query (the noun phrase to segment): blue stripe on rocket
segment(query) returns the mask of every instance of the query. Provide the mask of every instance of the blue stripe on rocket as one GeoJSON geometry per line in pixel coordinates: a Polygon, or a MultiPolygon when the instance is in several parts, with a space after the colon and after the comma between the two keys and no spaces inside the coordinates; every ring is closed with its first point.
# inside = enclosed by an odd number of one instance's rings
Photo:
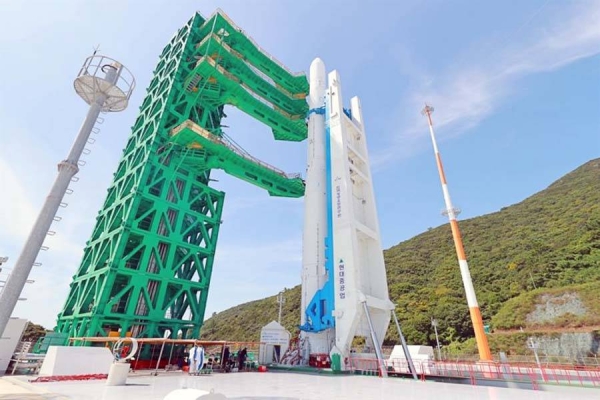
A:
{"type": "Polygon", "coordinates": [[[329,104],[330,98],[327,94],[325,105],[325,129],[326,185],[327,225],[327,235],[325,238],[325,267],[327,279],[322,288],[317,291],[305,311],[306,317],[306,323],[300,327],[301,330],[309,332],[319,332],[331,328],[335,326],[335,319],[333,318],[332,311],[335,307],[334,286],[333,245],[333,217],[332,194],[332,171],[331,148],[330,125],[330,108],[329,104]]]}

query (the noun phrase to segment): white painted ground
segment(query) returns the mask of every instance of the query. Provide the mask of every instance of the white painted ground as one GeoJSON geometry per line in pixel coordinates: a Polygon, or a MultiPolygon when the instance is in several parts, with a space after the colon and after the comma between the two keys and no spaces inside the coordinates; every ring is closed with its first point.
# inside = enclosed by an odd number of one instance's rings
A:
{"type": "MultiPolygon", "coordinates": [[[[357,399],[448,400],[501,400],[600,399],[600,389],[567,387],[556,387],[549,391],[501,388],[416,381],[393,378],[384,379],[366,376],[326,376],[273,372],[261,373],[250,372],[244,373],[215,374],[208,376],[190,376],[178,374],[163,374],[156,377],[148,376],[130,376],[126,387],[107,387],[103,381],[35,383],[35,387],[69,399],[94,400],[122,399],[129,400],[161,400],[172,390],[188,387],[221,393],[232,399],[243,400],[323,400],[336,399],[353,400],[357,399]]],[[[43,398],[54,398],[48,395],[43,398]]]]}

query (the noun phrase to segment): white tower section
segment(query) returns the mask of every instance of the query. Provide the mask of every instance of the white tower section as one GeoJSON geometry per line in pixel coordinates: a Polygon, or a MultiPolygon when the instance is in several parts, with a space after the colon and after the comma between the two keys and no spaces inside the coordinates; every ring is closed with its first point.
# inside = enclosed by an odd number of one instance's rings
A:
{"type": "Polygon", "coordinates": [[[72,178],[79,171],[78,162],[100,113],[121,111],[125,109],[135,86],[135,81],[132,74],[118,62],[110,58],[94,54],[86,59],[74,83],[76,91],[90,106],[86,117],[66,159],[58,163],[58,175],[42,208],[21,253],[3,290],[0,295],[0,334],[3,332],[24,286],[65,193],[72,178]]]}
{"type": "MultiPolygon", "coordinates": [[[[367,338],[367,343],[374,348],[381,361],[381,343],[387,330],[394,305],[389,299],[387,280],[382,248],[365,132],[360,100],[356,97],[351,98],[350,117],[344,112],[341,81],[337,70],[329,73],[328,80],[326,125],[329,129],[329,140],[331,163],[331,181],[332,187],[330,200],[333,211],[333,247],[335,308],[333,312],[336,326],[335,346],[331,352],[332,356],[338,352],[344,361],[349,355],[354,336],[363,336],[367,338]]],[[[348,367],[342,360],[342,369],[348,367]]]]}
{"type": "MultiPolygon", "coordinates": [[[[308,132],[306,184],[304,202],[303,260],[302,279],[301,311],[301,325],[306,324],[306,309],[318,290],[322,288],[327,279],[325,267],[325,238],[327,234],[326,193],[325,125],[325,94],[327,85],[325,65],[321,59],[317,58],[310,65],[310,90],[308,99],[310,111],[308,122],[308,132]]],[[[328,329],[320,332],[302,332],[301,338],[304,342],[302,359],[307,363],[310,353],[323,353],[328,354],[334,337],[333,329],[328,329]]]]}

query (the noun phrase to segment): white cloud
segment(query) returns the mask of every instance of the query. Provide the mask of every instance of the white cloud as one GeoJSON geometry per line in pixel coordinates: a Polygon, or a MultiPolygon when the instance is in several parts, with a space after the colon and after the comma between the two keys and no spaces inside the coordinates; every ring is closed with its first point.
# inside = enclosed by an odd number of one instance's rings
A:
{"type": "Polygon", "coordinates": [[[409,156],[428,144],[427,122],[420,112],[426,102],[435,106],[434,124],[437,128],[445,127],[435,132],[438,136],[447,138],[465,133],[493,113],[514,90],[517,82],[528,75],[555,70],[581,59],[600,54],[600,2],[580,2],[566,9],[561,7],[551,15],[538,16],[534,23],[530,20],[519,33],[519,40],[495,51],[493,47],[487,52],[480,53],[468,60],[456,60],[461,67],[456,69],[451,66],[432,76],[423,74],[412,59],[402,54],[395,59],[400,63],[400,71],[413,76],[417,83],[396,109],[396,117],[392,119],[395,138],[393,145],[372,158],[373,165],[380,167],[395,160],[409,156]]]}

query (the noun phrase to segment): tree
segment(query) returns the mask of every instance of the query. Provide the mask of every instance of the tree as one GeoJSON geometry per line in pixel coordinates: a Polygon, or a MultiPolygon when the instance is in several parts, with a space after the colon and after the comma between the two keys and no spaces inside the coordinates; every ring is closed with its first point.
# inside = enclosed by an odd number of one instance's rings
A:
{"type": "Polygon", "coordinates": [[[31,322],[28,322],[22,338],[22,341],[30,342],[35,343],[39,338],[44,336],[49,330],[40,325],[35,324],[31,322]]]}

